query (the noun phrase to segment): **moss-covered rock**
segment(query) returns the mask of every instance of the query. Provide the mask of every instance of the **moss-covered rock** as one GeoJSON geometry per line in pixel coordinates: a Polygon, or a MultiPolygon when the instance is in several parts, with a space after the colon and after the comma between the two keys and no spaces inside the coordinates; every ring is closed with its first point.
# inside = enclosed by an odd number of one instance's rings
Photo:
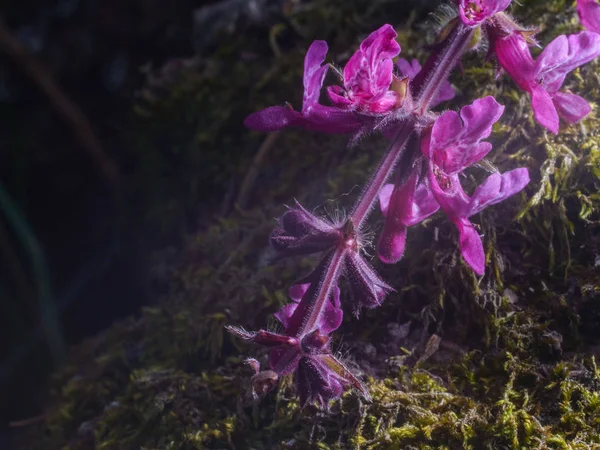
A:
{"type": "MultiPolygon", "coordinates": [[[[588,449],[600,445],[600,374],[596,362],[600,324],[600,277],[597,269],[600,250],[600,137],[597,108],[579,125],[564,128],[558,137],[547,133],[533,122],[528,99],[505,77],[495,81],[493,64],[481,65],[481,55],[467,57],[464,74],[452,77],[461,94],[448,107],[455,107],[491,93],[506,105],[506,113],[494,130],[491,163],[503,170],[527,166],[533,179],[525,193],[483,212],[477,219],[486,245],[488,268],[485,276],[478,280],[460,259],[453,227],[439,214],[410,231],[406,257],[397,265],[378,268],[397,290],[380,308],[365,312],[359,321],[347,315],[338,335],[337,347],[355,371],[367,379],[374,401],[368,405],[350,391],[327,411],[299,407],[291,380],[286,379],[258,405],[247,394],[251,371],[243,362],[250,355],[265,359],[265,353],[223,333],[227,323],[253,328],[263,326],[286,300],[286,288],[312,265],[310,259],[276,261],[266,241],[274,219],[293,198],[335,215],[348,206],[385,147],[381,140],[369,138],[349,150],[344,139],[294,131],[282,132],[260,166],[259,174],[248,195],[247,208],[211,217],[205,230],[188,236],[182,250],[161,253],[154,275],[156,289],[165,292],[161,303],[73,349],[70,364],[56,375],[45,423],[27,436],[29,448],[112,449],[296,448],[427,449],[588,449]]],[[[346,49],[381,22],[389,2],[318,0],[288,17],[282,26],[287,29],[286,48],[250,64],[234,61],[246,44],[241,38],[225,42],[215,53],[231,71],[232,78],[208,89],[203,81],[172,88],[167,97],[144,111],[154,121],[220,99],[232,114],[210,114],[200,134],[207,136],[207,149],[217,155],[228,138],[233,143],[224,154],[242,177],[252,157],[231,150],[243,141],[245,150],[255,149],[266,136],[240,130],[240,112],[289,99],[299,104],[302,54],[313,37],[328,38],[334,51],[346,49]]],[[[556,35],[579,30],[573,5],[562,1],[529,1],[513,6],[513,11],[524,23],[542,26],[541,40],[546,43],[556,35]]],[[[600,100],[599,64],[592,62],[567,79],[571,88],[593,102],[600,100]]],[[[394,17],[405,56],[424,56],[423,31],[399,17],[394,17]]],[[[271,46],[277,39],[279,27],[272,29],[271,46]]],[[[266,38],[253,44],[268,46],[266,38]]]]}

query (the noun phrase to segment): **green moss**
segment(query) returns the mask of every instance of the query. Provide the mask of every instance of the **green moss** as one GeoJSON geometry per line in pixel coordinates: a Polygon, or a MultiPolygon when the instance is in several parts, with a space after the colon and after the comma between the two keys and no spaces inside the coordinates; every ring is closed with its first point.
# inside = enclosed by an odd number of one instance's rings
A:
{"type": "MultiPolygon", "coordinates": [[[[451,108],[483,95],[494,94],[507,108],[492,137],[495,148],[490,162],[503,171],[519,166],[528,166],[533,180],[525,193],[480,214],[477,220],[484,238],[489,272],[480,280],[463,263],[457,250],[455,229],[438,215],[411,230],[406,256],[398,265],[378,268],[397,290],[380,309],[365,312],[360,321],[346,316],[340,335],[351,364],[366,377],[374,401],[368,405],[349,392],[326,413],[310,407],[300,411],[291,380],[287,378],[257,406],[247,393],[251,371],[242,361],[250,355],[265,359],[265,353],[223,333],[224,323],[260,328],[285,301],[287,287],[313,264],[310,259],[275,261],[267,239],[275,218],[294,197],[322,211],[348,207],[383,149],[382,142],[373,137],[348,150],[345,139],[293,131],[283,133],[262,166],[245,210],[206,220],[206,230],[188,236],[178,255],[159,254],[153,279],[167,292],[159,305],[144,310],[140,317],[117,324],[100,336],[75,348],[69,365],[56,375],[45,424],[29,435],[30,448],[112,449],[133,448],[190,449],[218,448],[423,449],[588,449],[600,444],[600,379],[595,357],[600,326],[600,283],[595,262],[600,250],[600,138],[597,109],[581,124],[563,129],[558,137],[546,133],[533,122],[528,99],[505,78],[495,83],[492,65],[477,67],[480,55],[467,58],[465,76],[453,76],[461,94],[451,108]],[[390,338],[389,325],[412,323],[407,338],[390,338]]],[[[231,78],[218,78],[207,89],[204,78],[173,87],[166,99],[145,108],[148,121],[164,126],[163,132],[182,142],[192,136],[230,169],[243,174],[252,152],[265,136],[239,130],[239,119],[252,108],[290,99],[299,104],[302,54],[312,37],[328,38],[334,50],[343,50],[380,21],[389,4],[362,1],[320,0],[273,31],[271,42],[287,33],[292,49],[279,48],[279,57],[264,56],[253,66],[230,60],[244,44],[241,38],[227,42],[213,56],[232,63],[231,78]],[[216,100],[224,104],[225,111],[208,115],[200,129],[180,118],[216,100]],[[246,104],[247,92],[258,89],[246,104]]],[[[560,33],[578,30],[571,2],[531,0],[512,7],[523,23],[543,23],[543,42],[560,33]]],[[[595,61],[568,78],[569,87],[594,102],[600,100],[599,64],[595,61]]],[[[405,54],[422,33],[398,18],[400,38],[405,54]]],[[[149,174],[164,162],[157,148],[149,144],[149,174]]],[[[173,168],[176,172],[200,148],[194,146],[173,168]]],[[[269,49],[268,36],[247,45],[269,49]]],[[[474,182],[486,175],[481,171],[466,180],[474,182]]],[[[139,138],[152,141],[151,133],[139,138]]]]}

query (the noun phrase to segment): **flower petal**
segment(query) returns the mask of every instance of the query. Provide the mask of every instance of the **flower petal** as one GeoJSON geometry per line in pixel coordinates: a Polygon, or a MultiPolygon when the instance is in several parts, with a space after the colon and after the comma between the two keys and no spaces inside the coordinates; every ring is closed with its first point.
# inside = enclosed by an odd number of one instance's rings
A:
{"type": "Polygon", "coordinates": [[[596,33],[600,33],[600,4],[595,0],[577,0],[577,10],[580,20],[585,28],[596,33]]]}
{"type": "Polygon", "coordinates": [[[380,191],[378,195],[380,204],[380,208],[383,215],[386,216],[388,211],[390,199],[394,190],[394,184],[386,184],[380,191]]]}
{"type": "Polygon", "coordinates": [[[593,32],[584,31],[577,34],[566,36],[562,35],[553,40],[541,53],[536,62],[535,80],[542,83],[550,93],[556,92],[561,86],[567,74],[576,68],[588,62],[597,57],[600,53],[600,35],[593,32]]]}
{"type": "Polygon", "coordinates": [[[551,96],[546,90],[541,87],[538,87],[532,90],[532,107],[534,112],[534,116],[537,122],[555,134],[558,134],[559,128],[559,119],[558,114],[551,96]]]}
{"type": "Polygon", "coordinates": [[[302,114],[288,107],[276,106],[272,106],[260,111],[252,113],[244,120],[244,125],[251,129],[259,131],[274,131],[279,130],[288,126],[299,124],[302,120],[302,114]]]}
{"type": "Polygon", "coordinates": [[[508,7],[511,1],[512,0],[459,0],[459,15],[463,23],[470,26],[476,26],[496,13],[502,11],[508,7]]]}
{"type": "Polygon", "coordinates": [[[478,233],[468,219],[461,219],[455,222],[459,232],[460,247],[463,258],[472,269],[479,275],[483,275],[485,271],[485,255],[481,239],[478,233]]]}
{"type": "Polygon", "coordinates": [[[454,175],[484,157],[492,148],[491,144],[479,141],[486,138],[490,135],[493,125],[500,117],[505,109],[493,97],[489,96],[474,101],[471,105],[466,106],[461,109],[460,118],[456,112],[448,111],[442,114],[433,125],[430,140],[424,139],[421,146],[425,146],[423,153],[447,175],[454,175]]]}
{"type": "Polygon", "coordinates": [[[476,214],[489,206],[500,202],[523,190],[530,180],[527,168],[519,168],[501,174],[495,173],[491,175],[476,189],[471,198],[470,208],[468,216],[476,214]]]}
{"type": "Polygon", "coordinates": [[[303,113],[306,113],[306,109],[318,103],[320,95],[321,88],[328,69],[328,65],[322,65],[325,59],[328,48],[326,41],[314,41],[309,48],[306,54],[304,62],[304,75],[303,82],[304,86],[303,107],[303,113]]]}
{"type": "Polygon", "coordinates": [[[583,98],[575,94],[563,92],[557,92],[552,97],[555,106],[560,117],[572,124],[576,123],[589,114],[591,110],[589,103],[583,98]]]}

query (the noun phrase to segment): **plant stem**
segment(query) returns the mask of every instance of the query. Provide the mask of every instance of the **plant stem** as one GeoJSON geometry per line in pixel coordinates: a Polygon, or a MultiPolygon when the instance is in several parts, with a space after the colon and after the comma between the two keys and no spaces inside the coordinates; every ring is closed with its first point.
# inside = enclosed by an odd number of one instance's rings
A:
{"type": "Polygon", "coordinates": [[[379,165],[375,173],[353,209],[350,219],[356,230],[359,230],[367,218],[370,211],[377,198],[379,192],[393,171],[413,131],[413,123],[410,119],[402,124],[394,140],[390,146],[384,158],[379,165]]]}
{"type": "MultiPolygon", "coordinates": [[[[396,135],[384,157],[354,207],[349,219],[355,230],[359,230],[366,220],[377,199],[379,192],[393,172],[411,137],[416,133],[415,126],[419,118],[427,113],[429,105],[450,72],[459,62],[473,36],[474,28],[467,28],[460,22],[446,40],[446,45],[439,51],[432,54],[414,81],[416,101],[411,117],[400,123],[396,135]]],[[[286,334],[301,339],[315,329],[333,287],[337,283],[347,251],[353,251],[341,244],[322,260],[318,269],[314,272],[319,278],[313,281],[290,319],[286,334]]]]}
{"type": "Polygon", "coordinates": [[[422,115],[426,113],[432,101],[438,92],[442,83],[447,79],[451,71],[459,64],[461,59],[473,37],[476,28],[472,27],[468,27],[459,22],[455,28],[446,39],[446,44],[442,49],[431,54],[422,69],[417,75],[413,81],[414,94],[416,99],[415,106],[415,111],[418,115],[422,115]]]}
{"type": "Polygon", "coordinates": [[[322,269],[314,272],[318,273],[321,272],[322,274],[317,281],[313,281],[290,319],[288,328],[286,334],[300,338],[314,330],[322,312],[324,306],[329,297],[332,288],[336,284],[344,257],[348,249],[342,247],[338,247],[332,252],[330,256],[326,256],[322,262],[322,269]]]}

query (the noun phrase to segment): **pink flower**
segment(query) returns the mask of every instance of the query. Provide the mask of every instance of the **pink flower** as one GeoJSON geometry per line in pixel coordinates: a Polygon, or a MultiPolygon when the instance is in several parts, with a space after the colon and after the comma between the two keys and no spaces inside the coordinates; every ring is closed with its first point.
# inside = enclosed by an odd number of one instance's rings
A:
{"type": "Polygon", "coordinates": [[[244,121],[245,126],[260,131],[274,131],[290,126],[301,126],[308,129],[334,133],[351,133],[359,129],[362,124],[361,120],[351,111],[329,106],[324,106],[319,103],[320,91],[329,66],[323,64],[327,51],[327,44],[323,41],[315,41],[308,49],[304,63],[304,90],[303,103],[301,112],[295,110],[290,106],[273,106],[251,114],[244,121]]]}
{"type": "Polygon", "coordinates": [[[385,185],[379,193],[379,200],[382,213],[386,218],[383,230],[378,241],[378,255],[380,260],[389,264],[395,263],[402,258],[405,248],[407,227],[417,224],[433,214],[439,209],[439,205],[426,185],[421,183],[417,186],[419,171],[414,169],[408,180],[397,187],[392,184],[385,185]]]}
{"type": "Polygon", "coordinates": [[[577,0],[577,11],[581,22],[585,28],[596,33],[600,33],[600,4],[598,4],[597,0],[577,0]]]}
{"type": "Polygon", "coordinates": [[[507,8],[511,2],[511,0],[458,0],[459,14],[462,21],[465,25],[472,26],[478,25],[493,15],[507,8]]]}
{"type": "Polygon", "coordinates": [[[600,54],[600,35],[590,32],[582,32],[574,35],[557,37],[546,47],[535,61],[531,56],[526,39],[519,33],[513,33],[506,37],[495,40],[494,49],[499,62],[520,88],[530,93],[535,119],[544,127],[557,134],[559,127],[559,116],[570,123],[576,123],[590,112],[590,106],[584,98],[568,92],[559,91],[568,73],[593,59],[600,54]]]}
{"type": "Polygon", "coordinates": [[[498,203],[523,189],[529,181],[528,169],[522,168],[513,170],[502,174],[494,173],[469,196],[464,191],[460,182],[459,175],[464,169],[483,158],[491,149],[491,143],[481,141],[489,136],[493,125],[502,115],[504,107],[498,104],[493,97],[488,96],[462,108],[460,115],[453,111],[447,111],[436,120],[430,133],[422,140],[422,151],[430,162],[428,181],[434,197],[449,218],[457,227],[459,231],[461,252],[465,260],[477,274],[482,275],[485,270],[485,256],[480,236],[468,218],[489,206],[498,203]]]}
{"type": "Polygon", "coordinates": [[[397,108],[402,99],[396,91],[389,89],[394,79],[392,58],[396,57],[400,52],[400,46],[395,40],[397,35],[391,25],[387,24],[372,33],[360,44],[360,48],[353,55],[343,69],[344,86],[332,86],[328,88],[328,94],[333,103],[339,107],[374,114],[381,114],[397,108]]]}
{"type": "Polygon", "coordinates": [[[393,74],[393,58],[399,54],[400,46],[395,39],[397,35],[391,25],[384,25],[365,39],[346,65],[343,71],[344,86],[333,86],[328,88],[328,94],[334,106],[324,106],[319,103],[320,92],[329,66],[323,64],[327,51],[327,44],[323,41],[314,41],[306,55],[304,65],[304,92],[302,110],[297,112],[290,105],[282,106],[273,106],[249,115],[244,122],[247,127],[261,131],[274,131],[290,126],[300,126],[308,129],[333,133],[354,133],[373,121],[374,116],[382,115],[400,107],[404,99],[402,85],[393,82],[399,81],[393,74]]]}
{"type": "MultiPolygon", "coordinates": [[[[396,63],[396,65],[402,75],[412,80],[415,78],[422,68],[417,59],[413,59],[411,62],[401,57],[396,63]]],[[[454,89],[448,80],[444,80],[437,94],[430,104],[430,108],[433,108],[442,102],[453,99],[455,96],[455,91],[454,89]]]]}

